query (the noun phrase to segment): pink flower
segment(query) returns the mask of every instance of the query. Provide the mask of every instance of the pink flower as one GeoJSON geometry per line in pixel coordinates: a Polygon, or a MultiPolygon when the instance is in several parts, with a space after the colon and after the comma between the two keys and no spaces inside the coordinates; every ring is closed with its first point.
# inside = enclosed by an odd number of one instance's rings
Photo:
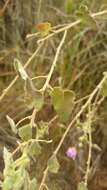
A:
{"type": "Polygon", "coordinates": [[[66,153],[68,157],[73,159],[74,160],[75,160],[77,155],[77,151],[75,147],[69,147],[66,153]]]}

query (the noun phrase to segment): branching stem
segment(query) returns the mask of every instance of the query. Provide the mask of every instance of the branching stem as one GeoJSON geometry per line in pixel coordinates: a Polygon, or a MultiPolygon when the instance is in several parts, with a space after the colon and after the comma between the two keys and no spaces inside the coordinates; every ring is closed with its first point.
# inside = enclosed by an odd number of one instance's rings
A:
{"type": "MultiPolygon", "coordinates": [[[[75,123],[77,120],[85,110],[87,107],[91,102],[95,95],[101,88],[103,84],[107,78],[107,76],[106,74],[103,78],[93,91],[90,96],[86,102],[82,107],[80,111],[78,112],[74,118],[70,123],[64,133],[58,145],[53,153],[55,155],[57,155],[67,135],[71,128],[75,123]]],[[[44,189],[43,188],[43,184],[45,183],[46,178],[48,174],[48,166],[47,166],[44,173],[39,189],[40,190],[44,189]]]]}

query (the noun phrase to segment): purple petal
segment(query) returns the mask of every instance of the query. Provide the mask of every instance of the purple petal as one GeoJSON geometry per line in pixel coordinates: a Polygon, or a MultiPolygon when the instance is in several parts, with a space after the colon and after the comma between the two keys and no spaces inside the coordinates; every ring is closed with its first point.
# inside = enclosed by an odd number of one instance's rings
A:
{"type": "Polygon", "coordinates": [[[69,147],[66,153],[68,157],[73,159],[74,160],[75,160],[77,155],[77,151],[75,147],[69,147]]]}

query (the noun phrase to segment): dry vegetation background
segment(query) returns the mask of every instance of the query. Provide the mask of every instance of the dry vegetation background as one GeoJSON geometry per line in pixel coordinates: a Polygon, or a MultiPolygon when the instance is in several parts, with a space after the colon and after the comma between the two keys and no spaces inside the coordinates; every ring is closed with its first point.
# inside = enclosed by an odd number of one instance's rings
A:
{"type": "MultiPolygon", "coordinates": [[[[36,100],[36,96],[30,84],[20,77],[1,100],[1,97],[5,90],[17,74],[14,68],[14,59],[17,58],[24,65],[29,59],[38,47],[38,40],[46,38],[40,34],[37,36],[27,38],[27,34],[33,34],[37,32],[36,26],[38,23],[47,22],[51,23],[52,27],[58,26],[57,30],[67,24],[74,22],[79,19],[77,12],[80,9],[81,5],[86,5],[91,13],[97,13],[107,9],[107,0],[23,0],[0,0],[0,160],[1,180],[3,180],[3,176],[2,174],[4,166],[3,157],[3,146],[7,147],[11,152],[15,150],[17,146],[17,141],[20,139],[18,135],[14,135],[5,116],[9,115],[16,123],[20,120],[32,114],[36,100]],[[3,8],[6,5],[3,11],[3,8]]],[[[32,159],[28,169],[31,178],[35,176],[39,184],[40,183],[49,157],[57,146],[65,131],[68,125],[85,103],[89,96],[96,87],[103,77],[103,73],[107,71],[107,13],[95,18],[96,26],[94,26],[87,18],[87,23],[77,25],[68,30],[66,38],[60,52],[55,69],[52,75],[50,85],[44,94],[44,104],[41,110],[36,115],[35,122],[39,127],[42,122],[48,122],[48,135],[45,133],[45,139],[51,139],[54,141],[49,144],[41,143],[42,149],[42,153],[37,157],[36,161],[32,159]],[[73,90],[76,94],[75,107],[67,122],[63,123],[57,118],[50,122],[56,115],[56,113],[51,102],[49,94],[50,89],[56,86],[59,86],[65,89],[73,90]]],[[[43,189],[49,188],[49,190],[76,190],[79,182],[83,180],[86,166],[88,151],[88,143],[80,147],[79,137],[81,136],[82,132],[77,129],[77,125],[86,121],[88,112],[87,108],[76,121],[66,137],[60,150],[58,153],[58,159],[61,166],[57,174],[53,174],[49,173],[46,179],[47,188],[44,185],[43,189]],[[66,156],[67,147],[76,146],[78,150],[78,158],[74,161],[66,156]]],[[[93,143],[95,146],[92,150],[91,167],[92,165],[91,172],[89,176],[88,186],[89,190],[107,190],[107,101],[106,96],[99,106],[97,104],[102,98],[101,94],[97,94],[98,97],[95,96],[91,103],[92,109],[97,108],[92,119],[92,135],[93,143]]],[[[43,76],[48,74],[52,64],[59,44],[62,38],[64,32],[56,34],[43,42],[43,45],[39,51],[31,62],[26,70],[31,79],[38,76],[43,76]]],[[[32,80],[35,88],[40,89],[45,82],[45,78],[39,78],[32,80]]],[[[29,118],[17,126],[20,127],[29,122],[29,118]]]]}

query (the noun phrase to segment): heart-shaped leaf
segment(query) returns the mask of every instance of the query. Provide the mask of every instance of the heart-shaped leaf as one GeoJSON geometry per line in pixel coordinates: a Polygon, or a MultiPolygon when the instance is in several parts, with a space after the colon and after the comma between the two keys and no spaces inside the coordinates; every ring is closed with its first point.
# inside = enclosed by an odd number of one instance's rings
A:
{"type": "Polygon", "coordinates": [[[80,182],[78,186],[78,190],[88,190],[88,189],[84,182],[80,182]]]}
{"type": "Polygon", "coordinates": [[[22,126],[22,127],[18,129],[18,134],[23,141],[27,141],[31,139],[32,137],[32,130],[30,126],[31,125],[24,125],[26,126],[22,126]]]}
{"type": "Polygon", "coordinates": [[[34,156],[39,156],[37,155],[41,154],[41,147],[38,142],[32,142],[29,147],[29,151],[28,149],[29,155],[33,157],[34,156]]]}
{"type": "Polygon", "coordinates": [[[48,161],[48,165],[49,171],[53,173],[57,173],[59,169],[60,166],[58,161],[56,157],[57,156],[52,156],[48,161]]]}
{"type": "Polygon", "coordinates": [[[75,93],[73,91],[67,90],[63,90],[59,87],[55,87],[52,92],[51,94],[52,102],[53,105],[55,110],[59,116],[59,117],[62,122],[67,122],[71,113],[72,113],[72,111],[74,104],[75,93]]]}

